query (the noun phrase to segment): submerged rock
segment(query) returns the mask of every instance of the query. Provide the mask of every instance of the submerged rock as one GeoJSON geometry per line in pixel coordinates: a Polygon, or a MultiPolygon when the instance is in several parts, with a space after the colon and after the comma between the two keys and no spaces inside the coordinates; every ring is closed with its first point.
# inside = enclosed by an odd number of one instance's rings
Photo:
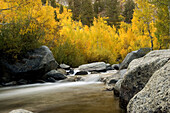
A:
{"type": "Polygon", "coordinates": [[[14,110],[8,113],[34,113],[32,112],[27,110],[21,109],[16,109],[18,110],[14,110]]]}
{"type": "Polygon", "coordinates": [[[132,51],[132,52],[127,54],[127,55],[123,61],[120,65],[119,69],[121,70],[122,69],[126,69],[131,61],[138,58],[142,57],[147,54],[147,53],[151,51],[151,49],[149,48],[142,48],[136,51],[132,51]]]}
{"type": "Polygon", "coordinates": [[[106,63],[102,62],[97,62],[95,63],[85,64],[78,67],[79,70],[84,71],[98,71],[99,72],[106,71],[107,66],[106,63]]]}
{"type": "Polygon", "coordinates": [[[64,82],[71,82],[84,81],[84,78],[81,76],[71,76],[67,77],[67,78],[62,81],[64,82]]]}
{"type": "Polygon", "coordinates": [[[156,50],[149,53],[143,57],[138,59],[133,60],[129,65],[127,72],[126,72],[122,82],[121,84],[120,93],[120,105],[121,107],[126,109],[126,107],[131,98],[136,94],[143,89],[146,84],[155,71],[159,70],[162,67],[170,60],[170,50],[156,50]]]}
{"type": "Polygon", "coordinates": [[[11,64],[7,61],[2,59],[0,61],[0,67],[4,68],[3,69],[3,72],[1,72],[2,74],[1,78],[1,82],[8,82],[14,79],[15,80],[24,79],[28,80],[27,79],[35,80],[40,78],[47,72],[58,67],[58,63],[55,60],[52,53],[48,47],[46,46],[42,46],[39,48],[29,52],[25,55],[26,57],[21,60],[21,61],[14,64],[11,64]]]}
{"type": "Polygon", "coordinates": [[[162,68],[155,72],[148,82],[144,88],[131,99],[127,107],[127,109],[128,113],[163,113],[170,113],[170,94],[169,96],[170,92],[169,88],[170,82],[170,60],[166,65],[162,67],[162,68]]]}

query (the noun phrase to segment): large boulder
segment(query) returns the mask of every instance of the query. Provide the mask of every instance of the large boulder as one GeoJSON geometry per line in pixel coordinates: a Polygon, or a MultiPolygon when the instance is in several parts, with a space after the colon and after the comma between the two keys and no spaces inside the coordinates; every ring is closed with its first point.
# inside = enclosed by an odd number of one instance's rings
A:
{"type": "Polygon", "coordinates": [[[143,89],[132,98],[129,103],[127,107],[127,109],[128,113],[170,113],[170,93],[170,73],[170,60],[167,64],[160,69],[154,73],[148,82],[143,89]]]}
{"type": "Polygon", "coordinates": [[[96,63],[85,64],[78,67],[79,70],[84,71],[95,71],[99,72],[102,71],[106,71],[106,67],[107,67],[106,63],[102,62],[94,62],[96,63]]]}
{"type": "Polygon", "coordinates": [[[155,71],[159,70],[162,67],[170,60],[170,49],[168,50],[156,50],[149,53],[143,57],[138,59],[133,60],[129,65],[128,69],[124,76],[123,80],[121,84],[120,93],[120,105],[121,107],[126,109],[126,107],[130,99],[136,94],[143,89],[146,84],[155,71]]]}
{"type": "Polygon", "coordinates": [[[151,49],[149,48],[142,48],[136,51],[132,51],[132,52],[127,54],[127,55],[121,64],[120,63],[119,69],[121,70],[122,69],[126,69],[131,61],[138,58],[142,57],[147,54],[147,53],[151,51],[151,49]]]}
{"type": "Polygon", "coordinates": [[[0,62],[0,66],[3,70],[1,78],[1,82],[9,82],[11,80],[16,79],[14,80],[25,79],[31,79],[35,80],[40,78],[47,72],[58,67],[58,64],[54,58],[52,53],[48,47],[46,46],[41,46],[41,47],[36,49],[32,51],[27,52],[27,53],[24,58],[20,60],[20,61],[13,64],[9,63],[7,60],[1,59],[0,62]]]}
{"type": "Polygon", "coordinates": [[[18,110],[13,110],[10,112],[8,113],[34,113],[32,112],[27,110],[21,109],[16,109],[18,110]]]}

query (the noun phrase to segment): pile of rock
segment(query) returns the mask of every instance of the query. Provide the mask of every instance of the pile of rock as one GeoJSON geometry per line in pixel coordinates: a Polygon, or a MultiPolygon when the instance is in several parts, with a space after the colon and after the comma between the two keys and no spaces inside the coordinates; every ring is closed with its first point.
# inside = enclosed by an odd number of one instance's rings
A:
{"type": "MultiPolygon", "coordinates": [[[[151,112],[151,113],[158,112],[170,112],[169,109],[168,102],[169,98],[170,100],[169,93],[170,69],[170,50],[156,50],[150,52],[143,57],[135,59],[134,59],[128,63],[126,72],[123,74],[123,78],[119,79],[118,82],[114,83],[113,90],[114,90],[114,94],[120,97],[120,106],[125,109],[130,113],[151,112]]],[[[121,65],[120,64],[120,69],[122,69],[122,67],[126,67],[125,65],[123,66],[125,59],[121,65]]],[[[126,56],[129,57],[129,54],[126,56]]],[[[129,58],[127,59],[131,59],[133,58],[129,58]]]]}
{"type": "Polygon", "coordinates": [[[127,107],[127,111],[130,113],[139,113],[143,112],[160,113],[169,113],[170,111],[170,95],[169,97],[170,92],[169,88],[170,84],[170,59],[165,65],[158,70],[154,72],[154,73],[151,78],[150,78],[148,82],[142,90],[135,95],[134,96],[129,102],[127,107]]]}
{"type": "Polygon", "coordinates": [[[149,48],[142,48],[136,51],[133,51],[127,55],[121,64],[114,64],[111,66],[112,70],[118,70],[117,73],[113,75],[113,76],[106,79],[106,89],[109,90],[114,90],[114,94],[117,96],[119,96],[120,88],[122,80],[126,72],[127,72],[127,68],[131,61],[133,61],[135,59],[140,58],[147,54],[151,49],[149,48]],[[113,81],[115,82],[110,82],[113,81]]]}
{"type": "Polygon", "coordinates": [[[120,100],[120,107],[126,109],[128,113],[139,113],[143,112],[158,113],[166,113],[170,112],[169,102],[170,98],[169,93],[170,93],[169,89],[170,73],[170,49],[166,50],[157,50],[149,52],[151,48],[145,48],[129,53],[120,65],[116,64],[112,65],[112,69],[114,69],[119,70],[111,76],[104,79],[104,83],[105,82],[107,87],[105,88],[108,90],[112,90],[114,91],[114,95],[119,96],[120,100]]]}
{"type": "MultiPolygon", "coordinates": [[[[15,63],[11,63],[7,60],[2,58],[0,60],[0,81],[1,85],[10,85],[25,84],[41,82],[54,82],[57,80],[65,79],[66,78],[65,73],[66,75],[65,70],[63,71],[62,69],[58,69],[59,67],[58,63],[56,61],[53,56],[52,52],[50,50],[47,46],[43,46],[39,48],[28,52],[23,59],[15,63]]],[[[68,70],[68,67],[64,65],[60,65],[65,69],[66,67],[68,70]]]]}

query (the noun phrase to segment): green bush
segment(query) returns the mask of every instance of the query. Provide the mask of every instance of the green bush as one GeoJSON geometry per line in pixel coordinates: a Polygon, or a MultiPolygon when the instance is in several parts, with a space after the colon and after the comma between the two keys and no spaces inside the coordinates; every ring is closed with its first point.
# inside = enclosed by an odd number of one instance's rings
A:
{"type": "Polygon", "coordinates": [[[86,63],[85,57],[84,56],[80,49],[79,49],[73,44],[68,40],[63,43],[65,44],[59,43],[59,45],[58,46],[52,49],[52,51],[56,60],[59,64],[64,63],[70,65],[72,67],[76,67],[82,64],[86,63]]]}
{"type": "Polygon", "coordinates": [[[31,18],[24,20],[19,20],[15,21],[13,20],[8,24],[4,25],[0,27],[0,51],[2,54],[1,58],[2,57],[4,57],[12,60],[13,61],[19,60],[28,50],[31,50],[40,46],[40,41],[39,41],[45,34],[41,28],[39,25],[39,27],[35,29],[29,30],[26,32],[25,33],[21,33],[21,29],[22,31],[26,31],[28,28],[32,28],[29,26],[34,23],[34,24],[38,24],[35,19],[31,18]]]}

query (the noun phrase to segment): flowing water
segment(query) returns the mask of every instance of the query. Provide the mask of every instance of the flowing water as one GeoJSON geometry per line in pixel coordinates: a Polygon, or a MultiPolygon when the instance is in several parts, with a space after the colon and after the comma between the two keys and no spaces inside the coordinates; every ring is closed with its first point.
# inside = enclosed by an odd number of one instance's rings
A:
{"type": "Polygon", "coordinates": [[[36,113],[124,113],[122,112],[124,111],[119,108],[118,98],[117,98],[113,96],[113,92],[107,91],[104,90],[104,84],[96,81],[99,79],[99,76],[95,75],[97,76],[86,77],[85,81],[81,82],[55,83],[36,84],[19,86],[8,87],[0,88],[0,113],[9,113],[9,111],[16,109],[26,109],[30,111],[32,111],[36,113]]]}

